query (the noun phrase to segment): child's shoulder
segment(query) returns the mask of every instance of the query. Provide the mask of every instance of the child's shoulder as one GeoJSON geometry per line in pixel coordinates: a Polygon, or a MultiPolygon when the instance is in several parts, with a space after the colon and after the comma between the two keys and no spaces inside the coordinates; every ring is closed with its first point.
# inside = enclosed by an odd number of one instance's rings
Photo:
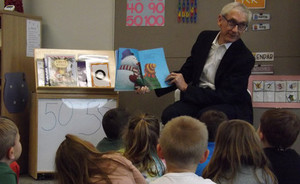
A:
{"type": "Polygon", "coordinates": [[[108,158],[114,161],[116,165],[122,166],[128,169],[132,170],[134,168],[134,164],[133,166],[132,162],[122,155],[122,153],[118,152],[110,152],[105,154],[101,157],[106,158],[108,158]]]}
{"type": "Polygon", "coordinates": [[[159,178],[152,182],[149,183],[152,184],[181,184],[179,183],[192,184],[196,183],[203,184],[215,184],[214,182],[209,179],[204,179],[203,177],[199,176],[194,173],[190,172],[183,172],[181,173],[168,173],[159,178]]]}
{"type": "Polygon", "coordinates": [[[17,180],[16,173],[11,170],[11,169],[6,163],[0,162],[0,183],[5,183],[16,184],[17,182],[17,180]]]}
{"type": "Polygon", "coordinates": [[[293,149],[292,148],[282,149],[277,148],[273,147],[267,147],[269,148],[264,148],[264,150],[265,154],[269,157],[272,156],[283,157],[296,158],[300,159],[300,155],[293,149]]]}
{"type": "Polygon", "coordinates": [[[122,161],[120,162],[127,161],[131,162],[123,156],[120,152],[109,152],[102,155],[104,156],[101,157],[105,158],[107,158],[117,161],[122,161]]]}

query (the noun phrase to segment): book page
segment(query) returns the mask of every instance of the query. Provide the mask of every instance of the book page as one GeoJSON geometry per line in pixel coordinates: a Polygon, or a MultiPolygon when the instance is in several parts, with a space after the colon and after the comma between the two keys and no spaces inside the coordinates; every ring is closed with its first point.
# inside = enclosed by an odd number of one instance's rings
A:
{"type": "Polygon", "coordinates": [[[140,69],[139,57],[138,50],[129,48],[121,48],[115,53],[117,53],[116,60],[116,74],[115,91],[133,91],[138,86],[143,86],[143,82],[140,69]]]}
{"type": "Polygon", "coordinates": [[[150,90],[155,89],[168,87],[169,86],[167,82],[165,81],[166,77],[170,74],[166,61],[163,48],[158,48],[156,49],[144,50],[139,52],[139,55],[141,64],[141,68],[144,81],[145,85],[149,87],[150,90]]]}

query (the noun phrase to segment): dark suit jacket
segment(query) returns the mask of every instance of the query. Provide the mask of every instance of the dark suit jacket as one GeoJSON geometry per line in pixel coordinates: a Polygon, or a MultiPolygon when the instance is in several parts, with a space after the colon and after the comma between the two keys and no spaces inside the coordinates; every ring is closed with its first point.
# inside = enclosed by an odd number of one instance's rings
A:
{"type": "MultiPolygon", "coordinates": [[[[192,49],[190,58],[189,56],[181,69],[176,72],[182,73],[185,80],[189,85],[186,91],[182,93],[181,100],[189,103],[196,104],[200,108],[204,108],[212,105],[225,104],[231,104],[236,112],[237,118],[247,120],[252,123],[252,106],[251,97],[247,90],[249,76],[254,65],[255,60],[253,55],[245,45],[241,39],[233,42],[224,55],[217,70],[215,78],[215,90],[208,88],[198,88],[200,76],[207,59],[212,43],[219,31],[204,31],[198,36],[197,40],[192,49]]],[[[161,96],[176,89],[176,85],[171,87],[155,90],[157,96],[161,96]]]]}

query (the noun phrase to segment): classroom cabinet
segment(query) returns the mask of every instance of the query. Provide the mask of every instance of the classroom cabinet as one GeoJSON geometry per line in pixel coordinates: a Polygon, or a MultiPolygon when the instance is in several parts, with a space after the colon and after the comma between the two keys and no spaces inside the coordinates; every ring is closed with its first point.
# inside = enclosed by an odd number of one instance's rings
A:
{"type": "Polygon", "coordinates": [[[55,171],[55,154],[58,147],[64,139],[66,134],[74,134],[90,142],[95,145],[105,136],[102,126],[102,119],[104,114],[109,110],[118,106],[119,93],[114,91],[115,75],[115,60],[114,51],[94,50],[79,50],[57,49],[35,49],[34,59],[35,64],[34,74],[35,72],[35,88],[31,98],[31,112],[30,129],[29,152],[29,174],[36,179],[41,179],[52,175],[55,171]],[[40,80],[38,62],[43,61],[43,58],[50,55],[55,56],[74,56],[77,62],[79,59],[79,55],[92,56],[104,56],[108,61],[108,66],[109,76],[111,87],[105,87],[50,86],[45,86],[40,80]]]}
{"type": "MultiPolygon", "coordinates": [[[[24,99],[24,106],[18,109],[12,108],[13,110],[7,108],[7,103],[13,100],[10,96],[12,92],[18,95],[16,88],[11,87],[12,91],[5,93],[5,84],[7,84],[11,76],[15,76],[16,73],[22,73],[22,75],[25,79],[27,86],[25,92],[28,98],[30,93],[33,89],[34,83],[32,83],[34,77],[33,52],[34,47],[39,47],[41,44],[41,22],[42,18],[38,16],[34,16],[22,13],[3,10],[4,11],[0,11],[0,31],[1,29],[0,38],[0,55],[1,53],[0,62],[1,62],[0,67],[1,76],[0,80],[1,90],[1,116],[5,116],[11,118],[18,126],[21,137],[21,141],[23,148],[22,154],[18,162],[21,167],[21,173],[26,172],[28,167],[28,150],[29,128],[29,113],[30,106],[29,99],[24,99]],[[31,33],[32,28],[35,30],[31,33]],[[35,26],[31,27],[31,23],[35,26]]],[[[15,100],[12,103],[19,107],[15,100]]]]}

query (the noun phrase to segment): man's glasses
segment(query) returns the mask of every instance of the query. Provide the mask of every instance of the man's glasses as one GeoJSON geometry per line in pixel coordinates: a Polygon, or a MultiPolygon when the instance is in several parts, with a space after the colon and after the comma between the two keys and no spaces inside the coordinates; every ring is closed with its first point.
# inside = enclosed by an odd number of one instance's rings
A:
{"type": "Polygon", "coordinates": [[[232,19],[228,20],[223,14],[222,16],[227,22],[229,27],[232,29],[236,26],[238,26],[238,30],[241,31],[243,31],[249,26],[245,23],[238,23],[234,20],[232,19]]]}

